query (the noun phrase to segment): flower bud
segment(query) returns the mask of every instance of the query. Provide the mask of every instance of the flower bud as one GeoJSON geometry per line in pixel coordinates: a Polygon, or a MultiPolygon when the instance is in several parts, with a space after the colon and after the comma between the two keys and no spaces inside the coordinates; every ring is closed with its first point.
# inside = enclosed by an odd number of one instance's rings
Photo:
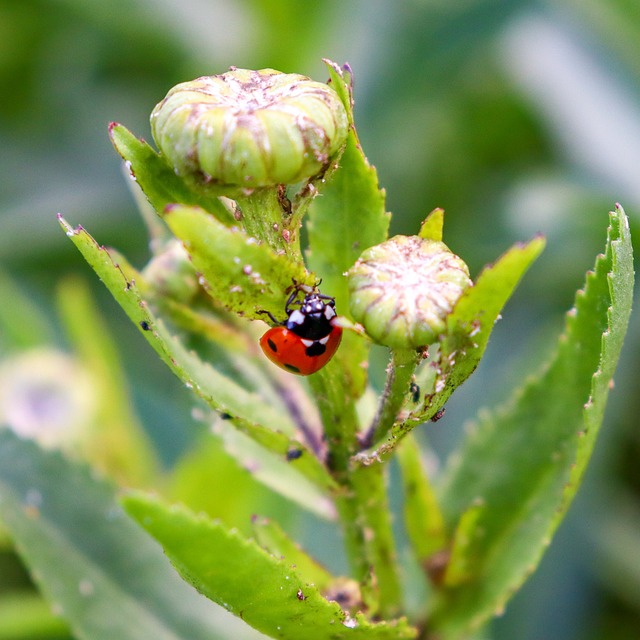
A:
{"type": "Polygon", "coordinates": [[[44,447],[50,448],[77,449],[86,434],[86,428],[95,417],[97,399],[91,375],[73,358],[61,352],[40,347],[9,358],[0,365],[0,426],[5,425],[12,429],[18,436],[35,440],[44,447]]]}
{"type": "Polygon", "coordinates": [[[471,285],[468,268],[462,259],[452,253],[444,243],[415,236],[397,236],[365,251],[348,273],[351,312],[355,320],[361,323],[374,341],[395,348],[416,348],[425,346],[435,341],[445,330],[447,317],[466,288],[471,285]]]}
{"type": "Polygon", "coordinates": [[[250,188],[297,182],[315,175],[337,154],[345,143],[348,131],[347,113],[334,90],[328,86],[298,74],[286,74],[270,69],[258,70],[233,69],[221,75],[203,77],[174,86],[151,114],[151,128],[157,145],[178,174],[192,177],[200,184],[212,183],[250,188]]]}
{"type": "Polygon", "coordinates": [[[189,303],[195,296],[199,290],[198,276],[189,258],[188,254],[179,240],[171,239],[159,254],[154,256],[143,271],[143,275],[157,293],[183,303],[189,303]]]}

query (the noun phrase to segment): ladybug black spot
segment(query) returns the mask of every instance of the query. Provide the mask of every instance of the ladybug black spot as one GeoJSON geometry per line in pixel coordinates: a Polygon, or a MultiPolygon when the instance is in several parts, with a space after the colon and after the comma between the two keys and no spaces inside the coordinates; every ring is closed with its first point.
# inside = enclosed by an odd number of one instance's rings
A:
{"type": "Polygon", "coordinates": [[[326,345],[323,344],[317,341],[316,341],[305,350],[305,354],[310,357],[314,357],[322,355],[326,350],[326,345]]]}
{"type": "Polygon", "coordinates": [[[270,338],[269,340],[268,338],[267,343],[269,347],[273,352],[277,352],[277,346],[270,338]]]}
{"type": "Polygon", "coordinates": [[[287,370],[291,371],[294,373],[300,373],[300,369],[291,364],[285,363],[284,366],[287,370]]]}

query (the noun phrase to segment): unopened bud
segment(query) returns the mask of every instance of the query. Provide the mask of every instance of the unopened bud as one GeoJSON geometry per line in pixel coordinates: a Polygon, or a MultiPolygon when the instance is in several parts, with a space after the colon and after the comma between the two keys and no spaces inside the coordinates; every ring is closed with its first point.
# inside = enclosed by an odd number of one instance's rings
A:
{"type": "Polygon", "coordinates": [[[434,342],[445,330],[447,317],[462,294],[471,284],[468,268],[462,259],[452,253],[444,243],[413,236],[398,236],[365,250],[348,274],[351,312],[355,320],[361,323],[374,341],[395,348],[419,348],[434,342]]]}
{"type": "Polygon", "coordinates": [[[198,276],[188,255],[181,242],[173,239],[156,255],[152,258],[143,271],[143,275],[156,292],[180,302],[187,303],[192,300],[199,289],[198,276]]]}
{"type": "Polygon", "coordinates": [[[37,440],[44,447],[73,449],[78,447],[86,432],[86,427],[95,418],[96,404],[95,384],[90,375],[75,359],[59,351],[42,348],[22,353],[4,361],[0,367],[0,427],[6,425],[21,437],[37,440]]]}
{"type": "Polygon", "coordinates": [[[346,141],[348,124],[346,112],[336,93],[329,86],[296,74],[286,74],[270,69],[257,70],[234,69],[221,75],[204,77],[180,84],[170,90],[165,99],[156,106],[151,116],[151,127],[156,144],[179,175],[191,177],[201,184],[231,185],[248,188],[294,183],[318,174],[338,153],[346,141]]]}

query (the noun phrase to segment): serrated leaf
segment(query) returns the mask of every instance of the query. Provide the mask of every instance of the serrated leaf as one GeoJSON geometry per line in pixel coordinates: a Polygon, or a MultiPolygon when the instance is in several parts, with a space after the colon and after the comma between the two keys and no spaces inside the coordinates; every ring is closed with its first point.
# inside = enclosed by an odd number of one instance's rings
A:
{"type": "MultiPolygon", "coordinates": [[[[322,278],[322,291],[336,298],[336,307],[339,314],[349,316],[347,279],[343,276],[366,248],[381,243],[387,238],[390,216],[386,211],[384,191],[379,187],[376,170],[368,162],[360,146],[354,128],[349,133],[346,147],[340,161],[340,167],[322,189],[321,194],[311,204],[308,222],[309,249],[307,256],[309,267],[322,278]]],[[[357,397],[363,393],[366,379],[367,346],[362,337],[351,332],[345,332],[342,345],[335,357],[345,375],[352,394],[357,397]]]]}
{"type": "Polygon", "coordinates": [[[469,629],[476,628],[499,610],[534,569],[575,494],[600,426],[613,374],[620,352],[631,308],[633,281],[633,263],[628,222],[622,208],[610,213],[610,224],[606,254],[597,257],[594,271],[588,274],[585,289],[578,293],[574,307],[567,316],[566,328],[553,359],[538,377],[528,382],[512,401],[495,412],[482,414],[466,442],[455,455],[446,475],[442,490],[442,505],[448,525],[451,529],[476,501],[482,504],[470,543],[464,551],[468,582],[443,592],[432,623],[444,639],[466,638],[469,629]]]}
{"type": "Polygon", "coordinates": [[[164,218],[171,230],[184,244],[196,268],[206,279],[208,292],[216,301],[238,314],[255,319],[267,319],[261,311],[269,311],[279,319],[283,316],[287,295],[294,282],[313,286],[316,281],[303,267],[285,256],[274,253],[268,246],[259,244],[237,227],[229,228],[196,207],[175,206],[165,211],[164,218]]]}
{"type": "Polygon", "coordinates": [[[446,357],[455,353],[461,346],[465,349],[453,370],[454,385],[458,386],[476,367],[484,352],[492,330],[504,306],[510,297],[524,274],[544,249],[545,241],[543,237],[537,237],[526,243],[519,243],[513,246],[494,263],[483,270],[474,285],[465,291],[447,320],[449,333],[453,338],[444,342],[443,351],[446,357]]]}
{"type": "Polygon", "coordinates": [[[334,576],[291,539],[278,523],[271,519],[261,518],[253,520],[253,529],[256,540],[269,553],[284,560],[290,566],[294,566],[302,579],[314,585],[318,590],[323,591],[335,580],[334,576]]]}
{"type": "Polygon", "coordinates": [[[269,636],[286,640],[333,640],[366,638],[370,640],[414,638],[417,632],[402,621],[376,624],[368,623],[361,615],[351,621],[336,603],[325,600],[314,586],[306,583],[287,562],[268,554],[254,542],[204,517],[198,517],[183,508],[165,506],[157,500],[140,494],[132,494],[125,497],[124,505],[128,513],[161,543],[167,555],[183,578],[195,586],[200,592],[242,618],[247,623],[269,636]]]}
{"type": "Polygon", "coordinates": [[[224,224],[229,226],[235,223],[232,215],[217,197],[203,194],[192,191],[167,162],[143,140],[139,139],[123,126],[112,122],[109,132],[113,145],[126,163],[132,179],[136,181],[155,210],[160,214],[169,204],[181,204],[198,206],[213,215],[224,224]]]}
{"type": "Polygon", "coordinates": [[[127,266],[116,264],[107,250],[99,245],[82,227],[74,229],[60,217],[62,227],[129,317],[164,361],[185,384],[196,391],[212,408],[257,425],[266,425],[293,433],[295,426],[282,415],[270,412],[261,399],[248,392],[215,370],[211,364],[200,361],[196,354],[187,350],[175,336],[171,335],[161,320],[156,318],[141,296],[135,281],[126,276],[127,266]]]}
{"type": "Polygon", "coordinates": [[[266,399],[249,392],[216,370],[212,364],[201,361],[198,356],[183,345],[178,338],[170,333],[162,321],[156,318],[142,298],[135,282],[126,276],[127,266],[115,264],[107,250],[99,246],[91,236],[81,227],[74,229],[60,217],[62,227],[145,338],[178,378],[196,393],[211,407],[234,418],[234,425],[244,431],[261,445],[286,459],[287,452],[294,446],[304,453],[288,464],[296,468],[318,486],[325,488],[333,487],[333,480],[318,459],[293,437],[296,427],[287,414],[270,407],[266,399]]]}
{"type": "Polygon", "coordinates": [[[159,548],[128,519],[115,501],[113,489],[104,482],[96,480],[89,469],[69,462],[57,453],[45,453],[32,442],[21,440],[7,429],[0,429],[0,515],[15,541],[18,549],[45,595],[71,626],[76,637],[85,640],[209,640],[257,636],[244,633],[244,627],[188,587],[178,578],[159,548]],[[234,630],[227,631],[229,624],[234,624],[234,630]]]}
{"type": "Polygon", "coordinates": [[[308,225],[309,239],[308,263],[311,269],[323,277],[322,289],[335,298],[340,314],[348,315],[348,288],[344,274],[366,248],[383,242],[387,238],[390,216],[385,210],[385,192],[379,188],[376,169],[370,165],[364,155],[353,130],[349,134],[346,148],[340,161],[340,167],[322,191],[322,195],[314,200],[310,208],[308,225]]]}

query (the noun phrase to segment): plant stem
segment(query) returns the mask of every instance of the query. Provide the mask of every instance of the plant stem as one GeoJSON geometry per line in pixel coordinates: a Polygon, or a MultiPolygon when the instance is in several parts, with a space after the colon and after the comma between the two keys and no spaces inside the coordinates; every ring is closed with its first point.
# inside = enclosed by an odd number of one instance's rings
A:
{"type": "Polygon", "coordinates": [[[284,195],[284,192],[279,186],[257,189],[247,196],[240,195],[234,198],[241,211],[243,225],[248,235],[266,243],[276,252],[285,254],[297,262],[302,262],[298,229],[291,229],[290,221],[291,217],[290,204],[284,195]]]}
{"type": "Polygon", "coordinates": [[[344,372],[337,366],[330,366],[309,379],[317,400],[323,422],[328,450],[327,463],[334,478],[342,489],[334,496],[345,538],[345,546],[352,574],[361,584],[363,598],[371,613],[391,617],[398,614],[400,608],[401,590],[395,554],[395,547],[387,498],[384,467],[380,463],[365,467],[353,464],[353,458],[359,447],[357,436],[358,425],[354,402],[346,390],[349,386],[344,383],[344,372]]]}
{"type": "Polygon", "coordinates": [[[385,475],[386,468],[381,464],[375,464],[367,467],[354,467],[350,476],[360,510],[367,557],[376,582],[377,600],[377,614],[384,619],[396,617],[400,612],[402,595],[390,511],[388,502],[385,475]]]}
{"type": "Polygon", "coordinates": [[[368,580],[370,569],[365,547],[364,535],[357,496],[351,484],[350,473],[350,458],[357,448],[357,438],[358,421],[353,399],[346,393],[342,371],[333,362],[319,372],[309,378],[310,386],[315,396],[322,420],[327,448],[327,465],[334,478],[340,486],[340,491],[334,496],[345,539],[345,547],[352,576],[362,584],[368,580]]]}
{"type": "Polygon", "coordinates": [[[387,377],[384,390],[375,416],[362,441],[362,449],[368,448],[384,437],[392,427],[403,404],[410,387],[412,377],[418,363],[422,356],[413,349],[393,349],[391,353],[391,358],[387,370],[387,377]]]}

